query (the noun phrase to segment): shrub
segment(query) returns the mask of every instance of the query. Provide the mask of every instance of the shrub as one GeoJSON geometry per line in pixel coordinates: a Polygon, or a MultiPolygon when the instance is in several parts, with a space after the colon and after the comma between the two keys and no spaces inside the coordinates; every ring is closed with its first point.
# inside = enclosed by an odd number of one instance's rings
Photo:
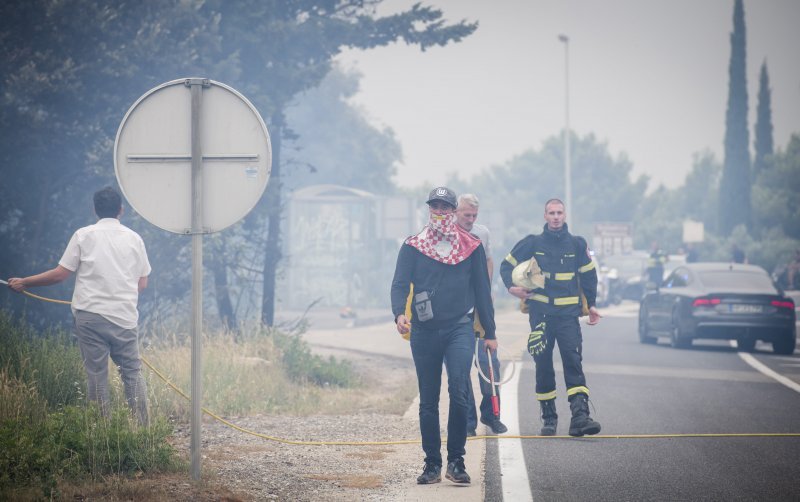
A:
{"type": "Polygon", "coordinates": [[[52,410],[59,406],[77,404],[82,400],[82,391],[85,380],[85,374],[79,350],[68,333],[60,329],[49,329],[42,333],[36,330],[21,320],[15,321],[9,312],[0,310],[0,338],[4,341],[0,346],[0,368],[6,371],[9,377],[31,384],[35,383],[38,394],[52,410]]]}

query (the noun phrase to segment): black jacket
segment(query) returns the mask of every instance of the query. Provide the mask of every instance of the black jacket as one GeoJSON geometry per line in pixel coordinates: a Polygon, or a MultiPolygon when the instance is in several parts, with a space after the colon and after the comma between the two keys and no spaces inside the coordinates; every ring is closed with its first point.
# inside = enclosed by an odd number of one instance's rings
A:
{"type": "Polygon", "coordinates": [[[512,272],[515,266],[535,256],[538,264],[545,276],[545,287],[533,291],[533,295],[526,301],[531,311],[540,314],[562,316],[579,316],[581,308],[580,301],[580,289],[585,294],[589,308],[595,306],[597,286],[597,272],[589,254],[588,246],[584,238],[571,235],[565,223],[563,228],[557,232],[549,230],[546,224],[541,235],[528,235],[516,244],[509,255],[503,261],[500,268],[501,277],[507,289],[512,286],[512,272]]]}
{"type": "Polygon", "coordinates": [[[477,247],[467,259],[455,265],[444,264],[426,256],[412,246],[404,243],[399,252],[394,276],[391,287],[391,301],[394,317],[404,313],[411,283],[413,286],[415,295],[423,291],[427,291],[431,299],[434,318],[425,322],[418,321],[412,316],[412,325],[418,324],[426,328],[444,327],[462,318],[474,308],[477,312],[485,332],[485,339],[495,339],[494,313],[485,252],[482,244],[477,247]]]}

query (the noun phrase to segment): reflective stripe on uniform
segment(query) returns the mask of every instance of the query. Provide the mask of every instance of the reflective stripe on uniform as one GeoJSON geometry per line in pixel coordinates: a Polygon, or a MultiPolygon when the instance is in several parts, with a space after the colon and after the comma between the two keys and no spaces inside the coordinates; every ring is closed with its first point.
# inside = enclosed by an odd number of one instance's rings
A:
{"type": "MultiPolygon", "coordinates": [[[[558,306],[579,304],[580,298],[577,296],[571,296],[569,297],[562,297],[553,299],[553,304],[558,306]]],[[[550,298],[544,295],[536,293],[528,297],[528,299],[536,301],[543,303],[550,303],[550,298]]]]}
{"type": "Polygon", "coordinates": [[[543,270],[542,274],[545,278],[549,279],[553,279],[559,281],[566,281],[571,280],[576,275],[572,272],[565,272],[552,274],[549,272],[544,272],[543,270]]]}
{"type": "Polygon", "coordinates": [[[589,394],[589,390],[587,387],[583,386],[578,386],[576,387],[572,387],[567,390],[567,394],[568,396],[572,396],[581,393],[585,394],[587,397],[589,394]]]}
{"type": "Polygon", "coordinates": [[[590,262],[577,270],[581,273],[587,272],[595,268],[595,264],[594,261],[590,261],[590,262]]]}
{"type": "Polygon", "coordinates": [[[518,265],[518,261],[516,259],[513,255],[509,253],[505,258],[505,262],[506,261],[511,264],[511,265],[516,267],[518,265]]]}
{"type": "Polygon", "coordinates": [[[537,393],[536,396],[538,401],[545,401],[555,399],[557,395],[555,390],[547,393],[537,393]]]}
{"type": "Polygon", "coordinates": [[[555,298],[553,303],[558,306],[559,305],[569,305],[578,304],[580,300],[578,296],[574,296],[570,297],[567,297],[555,298]]]}

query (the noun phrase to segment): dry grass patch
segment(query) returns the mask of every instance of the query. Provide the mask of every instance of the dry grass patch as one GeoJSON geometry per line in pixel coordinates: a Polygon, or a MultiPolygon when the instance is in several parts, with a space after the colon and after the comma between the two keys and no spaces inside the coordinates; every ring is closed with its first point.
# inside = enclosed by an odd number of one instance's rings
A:
{"type": "Polygon", "coordinates": [[[111,502],[133,501],[137,500],[157,502],[173,502],[177,500],[191,500],[195,502],[245,502],[253,499],[249,495],[236,493],[215,481],[202,480],[198,482],[189,482],[186,473],[178,474],[150,475],[146,477],[132,479],[121,477],[108,478],[105,482],[74,485],[63,483],[59,485],[60,499],[65,500],[86,501],[99,500],[111,502]]]}
{"type": "Polygon", "coordinates": [[[332,482],[342,487],[349,488],[369,488],[371,489],[383,487],[383,480],[380,476],[372,475],[353,475],[331,474],[317,474],[315,475],[308,475],[307,478],[316,480],[332,482]]]}

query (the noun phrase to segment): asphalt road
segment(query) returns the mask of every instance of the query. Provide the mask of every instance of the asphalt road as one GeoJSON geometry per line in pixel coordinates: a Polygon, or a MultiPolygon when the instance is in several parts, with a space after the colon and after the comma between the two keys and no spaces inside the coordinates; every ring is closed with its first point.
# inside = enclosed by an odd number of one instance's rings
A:
{"type": "MultiPolygon", "coordinates": [[[[593,405],[592,416],[602,424],[602,435],[672,434],[667,438],[610,438],[606,437],[530,439],[502,439],[486,442],[485,501],[654,500],[800,500],[800,437],[686,437],[681,434],[735,434],[800,433],[800,356],[773,356],[771,346],[759,344],[751,359],[773,371],[773,377],[758,371],[727,342],[697,342],[690,350],[671,349],[663,339],[657,346],[639,344],[636,331],[636,305],[632,303],[605,311],[605,317],[598,326],[584,328],[584,366],[593,405]],[[521,458],[514,461],[515,447],[521,458]]],[[[507,385],[503,388],[504,420],[514,428],[516,417],[507,415],[509,410],[518,409],[519,435],[538,435],[541,424],[535,399],[533,363],[523,348],[527,330],[525,316],[498,316],[499,335],[507,356],[522,361],[518,387],[507,385]]],[[[562,374],[558,373],[559,434],[566,435],[570,416],[562,374]]]]}

